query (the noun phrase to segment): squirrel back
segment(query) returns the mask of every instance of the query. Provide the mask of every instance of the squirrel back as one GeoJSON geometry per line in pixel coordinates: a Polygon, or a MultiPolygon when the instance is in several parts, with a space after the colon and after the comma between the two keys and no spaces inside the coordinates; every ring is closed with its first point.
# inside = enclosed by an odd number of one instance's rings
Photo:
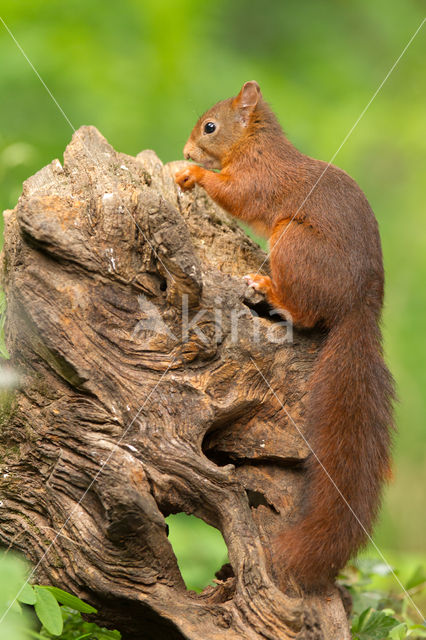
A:
{"type": "Polygon", "coordinates": [[[246,82],[237,96],[216,104],[198,120],[184,149],[184,155],[203,166],[192,165],[176,175],[176,181],[185,190],[199,183],[218,204],[269,237],[271,278],[256,274],[249,276],[249,284],[264,292],[271,305],[291,315],[296,326],[309,328],[320,324],[325,330],[326,336],[308,385],[305,432],[312,451],[306,462],[308,480],[302,517],[275,541],[274,550],[283,572],[281,583],[289,572],[307,589],[318,589],[328,583],[367,539],[378,511],[382,486],[389,474],[390,435],[392,424],[393,380],[383,360],[379,325],[383,299],[384,274],[377,222],[365,196],[353,179],[340,169],[302,154],[288,141],[271,109],[263,100],[257,82],[246,82]]]}

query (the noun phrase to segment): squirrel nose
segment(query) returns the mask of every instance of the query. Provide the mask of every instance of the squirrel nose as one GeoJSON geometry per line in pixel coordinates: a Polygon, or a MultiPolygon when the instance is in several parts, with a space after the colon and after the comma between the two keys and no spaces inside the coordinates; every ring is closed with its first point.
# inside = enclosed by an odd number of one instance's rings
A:
{"type": "Polygon", "coordinates": [[[191,160],[190,147],[191,146],[187,143],[184,148],[183,151],[184,158],[187,160],[191,160]]]}

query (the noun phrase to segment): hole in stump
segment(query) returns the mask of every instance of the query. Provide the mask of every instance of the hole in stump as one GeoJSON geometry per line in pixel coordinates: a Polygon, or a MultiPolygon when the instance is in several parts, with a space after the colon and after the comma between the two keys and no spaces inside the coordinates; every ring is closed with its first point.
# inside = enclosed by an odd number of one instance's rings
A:
{"type": "Polygon", "coordinates": [[[220,531],[208,525],[202,520],[194,516],[183,513],[169,515],[166,520],[169,530],[168,536],[177,560],[179,568],[187,589],[199,592],[212,583],[215,575],[227,561],[227,548],[220,531]]]}
{"type": "Polygon", "coordinates": [[[254,508],[256,508],[262,505],[269,507],[270,507],[270,505],[266,499],[263,493],[262,493],[258,491],[246,489],[246,491],[249,501],[250,506],[254,508]]]}

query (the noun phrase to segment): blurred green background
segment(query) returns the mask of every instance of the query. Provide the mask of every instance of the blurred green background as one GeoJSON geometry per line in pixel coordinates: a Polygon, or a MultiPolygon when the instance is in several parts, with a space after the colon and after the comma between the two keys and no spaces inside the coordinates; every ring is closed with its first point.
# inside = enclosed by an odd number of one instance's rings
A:
{"type": "MultiPolygon", "coordinates": [[[[420,23],[424,13],[423,1],[343,0],[265,0],[260,3],[243,0],[216,0],[212,3],[195,0],[125,0],[121,2],[74,0],[2,0],[0,14],[75,128],[87,123],[97,126],[115,148],[132,155],[145,148],[153,148],[164,162],[182,157],[182,147],[198,115],[218,100],[236,94],[244,81],[256,78],[292,141],[305,153],[329,161],[420,23]]],[[[426,57],[426,30],[424,26],[334,161],[357,180],[366,193],[380,223],[387,279],[384,325],[386,355],[397,382],[400,401],[397,407],[398,435],[395,442],[395,478],[388,491],[375,539],[381,549],[417,555],[425,554],[425,489],[426,341],[424,335],[426,315],[426,232],[424,199],[426,138],[424,64],[426,57]]],[[[62,153],[72,134],[71,128],[0,21],[0,205],[3,210],[15,206],[24,179],[62,153]]],[[[186,522],[176,535],[184,542],[189,540],[186,522]]],[[[211,541],[212,548],[219,545],[216,538],[211,541]]]]}

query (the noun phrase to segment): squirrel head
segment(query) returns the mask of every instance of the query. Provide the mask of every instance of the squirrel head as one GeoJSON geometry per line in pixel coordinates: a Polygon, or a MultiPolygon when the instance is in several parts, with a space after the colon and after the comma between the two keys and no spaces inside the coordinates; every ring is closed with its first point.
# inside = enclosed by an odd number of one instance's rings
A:
{"type": "Polygon", "coordinates": [[[221,169],[225,158],[232,148],[246,133],[254,112],[262,99],[262,95],[258,84],[254,81],[249,81],[244,84],[237,96],[217,103],[199,118],[183,150],[184,156],[187,160],[192,160],[208,169],[221,169]]]}

